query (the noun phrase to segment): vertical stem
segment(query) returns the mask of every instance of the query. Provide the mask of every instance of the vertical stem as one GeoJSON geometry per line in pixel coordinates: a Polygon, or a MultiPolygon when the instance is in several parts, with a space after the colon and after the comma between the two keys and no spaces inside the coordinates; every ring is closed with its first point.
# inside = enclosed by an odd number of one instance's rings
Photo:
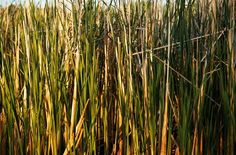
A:
{"type": "MultiPolygon", "coordinates": [[[[78,37],[77,39],[78,43],[76,49],[75,67],[75,71],[74,84],[73,94],[72,109],[71,118],[70,135],[70,142],[73,146],[75,142],[73,141],[75,140],[74,137],[75,136],[74,133],[75,123],[76,123],[75,121],[78,104],[77,97],[77,88],[78,90],[77,86],[78,74],[79,67],[80,55],[80,31],[81,15],[81,3],[79,4],[77,4],[79,8],[78,9],[78,24],[77,22],[78,28],[78,32],[77,37],[78,37]]],[[[73,21],[73,25],[75,22],[76,21],[73,21]]]]}
{"type": "Polygon", "coordinates": [[[163,122],[162,132],[161,145],[161,150],[160,154],[162,155],[166,155],[167,151],[166,153],[167,143],[167,134],[168,118],[168,104],[169,88],[169,71],[170,65],[169,67],[170,53],[171,48],[170,45],[171,45],[170,40],[170,24],[171,26],[170,19],[170,11],[168,11],[168,50],[167,65],[167,69],[166,82],[165,99],[164,115],[163,122]]]}
{"type": "MultiPolygon", "coordinates": [[[[233,116],[234,118],[234,114],[235,96],[235,90],[234,92],[235,86],[235,67],[234,63],[235,55],[235,44],[234,46],[235,40],[234,42],[235,33],[234,28],[235,30],[235,1],[229,1],[229,7],[230,15],[229,19],[230,25],[230,30],[228,34],[229,55],[228,71],[229,79],[229,97],[230,101],[229,105],[230,111],[230,115],[231,121],[234,121],[233,116]]],[[[233,155],[234,153],[234,145],[235,129],[234,129],[235,122],[230,122],[230,124],[234,124],[229,126],[228,138],[227,139],[229,138],[228,145],[228,154],[233,155]]]]}

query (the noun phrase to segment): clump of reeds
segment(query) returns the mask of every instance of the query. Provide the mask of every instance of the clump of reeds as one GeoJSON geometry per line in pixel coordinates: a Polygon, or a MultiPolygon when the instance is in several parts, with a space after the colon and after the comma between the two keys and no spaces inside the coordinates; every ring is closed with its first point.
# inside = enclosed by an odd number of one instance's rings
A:
{"type": "Polygon", "coordinates": [[[235,2],[226,0],[187,0],[168,1],[164,3],[157,1],[113,1],[109,2],[92,0],[71,2],[55,1],[52,5],[47,4],[42,8],[30,2],[28,6],[12,5],[0,9],[0,153],[6,154],[135,154],[235,154],[234,147],[236,143],[235,122],[236,88],[235,79],[235,2]]]}

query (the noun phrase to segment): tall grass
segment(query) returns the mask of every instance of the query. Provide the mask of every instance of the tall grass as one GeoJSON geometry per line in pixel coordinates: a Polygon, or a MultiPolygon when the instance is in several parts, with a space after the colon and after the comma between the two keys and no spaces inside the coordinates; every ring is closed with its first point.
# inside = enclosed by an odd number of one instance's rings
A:
{"type": "Polygon", "coordinates": [[[12,5],[0,9],[0,150],[1,154],[169,154],[235,154],[234,147],[236,143],[235,122],[236,85],[235,64],[235,2],[227,0],[179,0],[162,3],[158,1],[113,1],[109,2],[92,0],[71,2],[55,0],[52,5],[47,4],[42,8],[37,7],[33,2],[26,6],[18,5],[12,5]]]}

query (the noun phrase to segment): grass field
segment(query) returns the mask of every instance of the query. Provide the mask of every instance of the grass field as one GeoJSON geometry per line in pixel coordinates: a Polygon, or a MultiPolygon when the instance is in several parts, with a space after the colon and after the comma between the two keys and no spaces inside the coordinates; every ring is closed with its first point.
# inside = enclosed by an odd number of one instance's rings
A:
{"type": "Polygon", "coordinates": [[[0,154],[66,154],[146,154],[177,155],[220,154],[234,155],[236,143],[236,77],[235,73],[236,35],[235,27],[236,13],[236,5],[234,0],[169,0],[165,3],[152,0],[140,0],[124,2],[120,1],[109,1],[81,0],[65,5],[60,1],[55,0],[53,5],[46,5],[41,9],[33,3],[27,6],[15,5],[0,8],[0,154]]]}

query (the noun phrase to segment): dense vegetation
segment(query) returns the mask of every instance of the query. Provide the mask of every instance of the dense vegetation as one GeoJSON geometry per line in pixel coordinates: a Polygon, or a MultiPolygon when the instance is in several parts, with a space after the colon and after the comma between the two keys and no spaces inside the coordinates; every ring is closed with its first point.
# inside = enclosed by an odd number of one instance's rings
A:
{"type": "Polygon", "coordinates": [[[227,154],[231,155],[235,154],[234,147],[236,143],[235,109],[236,97],[235,52],[236,44],[235,21],[236,17],[234,0],[179,0],[162,3],[158,1],[132,1],[125,3],[113,2],[109,4],[102,1],[89,0],[85,1],[79,0],[68,5],[64,5],[55,1],[54,4],[39,8],[32,3],[28,6],[12,6],[0,8],[0,154],[153,154],[227,154]]]}

